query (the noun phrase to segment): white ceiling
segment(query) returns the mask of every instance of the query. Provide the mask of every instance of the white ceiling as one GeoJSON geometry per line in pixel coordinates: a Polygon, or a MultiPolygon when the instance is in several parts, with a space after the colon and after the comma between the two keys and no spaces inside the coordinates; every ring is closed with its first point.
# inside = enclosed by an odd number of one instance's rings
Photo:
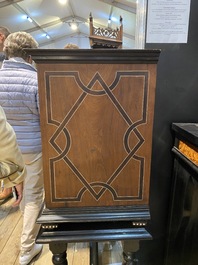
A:
{"type": "Polygon", "coordinates": [[[20,31],[25,31],[31,34],[36,40],[41,48],[63,48],[68,43],[76,43],[81,48],[90,48],[89,43],[89,16],[92,12],[94,27],[106,28],[108,25],[108,19],[111,18],[112,22],[110,27],[115,28],[119,27],[119,20],[121,15],[123,19],[123,48],[133,48],[135,44],[136,9],[136,0],[66,0],[66,4],[60,4],[58,0],[0,0],[0,26],[7,26],[11,32],[20,31]],[[79,23],[78,30],[72,30],[68,23],[74,19],[79,23]],[[27,20],[28,15],[33,21],[32,23],[27,20]],[[46,38],[46,33],[49,37],[49,39],[46,38]]]}

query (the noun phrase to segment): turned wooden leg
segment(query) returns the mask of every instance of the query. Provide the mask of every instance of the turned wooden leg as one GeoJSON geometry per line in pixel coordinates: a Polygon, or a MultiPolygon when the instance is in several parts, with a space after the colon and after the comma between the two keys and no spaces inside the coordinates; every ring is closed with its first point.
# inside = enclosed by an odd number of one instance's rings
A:
{"type": "Polygon", "coordinates": [[[124,260],[123,265],[138,265],[138,259],[136,259],[135,254],[136,253],[129,252],[127,253],[123,252],[123,256],[124,260]]]}
{"type": "Polygon", "coordinates": [[[57,243],[51,242],[49,245],[50,251],[51,251],[53,255],[52,257],[52,261],[54,265],[68,265],[67,258],[67,252],[66,254],[67,248],[67,243],[57,243]]]}
{"type": "Polygon", "coordinates": [[[138,259],[136,257],[136,253],[139,249],[139,241],[135,240],[129,240],[131,241],[126,241],[122,242],[123,244],[123,258],[124,260],[123,265],[138,265],[138,259]]]}

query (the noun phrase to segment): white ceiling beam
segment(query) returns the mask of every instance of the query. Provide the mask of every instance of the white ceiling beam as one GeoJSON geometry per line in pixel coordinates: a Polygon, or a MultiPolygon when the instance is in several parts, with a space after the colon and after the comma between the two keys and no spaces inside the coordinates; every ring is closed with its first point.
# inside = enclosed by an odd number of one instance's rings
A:
{"type": "Polygon", "coordinates": [[[122,3],[112,0],[98,0],[100,1],[108,4],[119,8],[126,11],[136,14],[136,4],[134,3],[130,3],[130,5],[128,4],[126,5],[125,3],[126,1],[122,3]]]}
{"type": "Polygon", "coordinates": [[[42,28],[42,29],[50,27],[58,24],[63,23],[67,21],[71,21],[73,18],[73,16],[70,16],[66,17],[52,21],[48,23],[42,24],[40,25],[27,30],[25,31],[29,33],[30,33],[38,30],[42,28]]]}
{"type": "Polygon", "coordinates": [[[0,2],[0,8],[2,8],[13,4],[16,3],[24,1],[25,0],[7,0],[0,2]]]}
{"type": "Polygon", "coordinates": [[[26,11],[16,3],[13,3],[13,6],[19,11],[23,14],[25,14],[32,19],[32,23],[36,26],[33,28],[36,28],[36,30],[40,30],[45,34],[49,36],[51,39],[51,36],[45,31],[43,27],[36,22],[31,16],[31,15],[26,12],[28,11],[26,11]]]}
{"type": "MultiPolygon", "coordinates": [[[[74,19],[78,22],[87,23],[89,23],[89,19],[85,19],[81,17],[77,16],[73,17],[74,16],[69,16],[67,17],[61,18],[50,22],[48,23],[43,24],[39,25],[37,25],[34,27],[30,29],[26,30],[26,32],[30,33],[38,30],[42,28],[42,29],[50,27],[56,25],[60,23],[64,23],[71,22],[72,19],[74,19]]],[[[98,27],[102,28],[106,26],[96,23],[93,24],[97,27],[98,27]]]]}

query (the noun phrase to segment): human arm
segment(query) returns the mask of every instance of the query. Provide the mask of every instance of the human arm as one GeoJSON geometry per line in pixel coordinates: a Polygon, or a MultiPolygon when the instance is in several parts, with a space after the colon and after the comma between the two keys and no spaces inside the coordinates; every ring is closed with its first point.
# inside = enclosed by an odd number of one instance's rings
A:
{"type": "Polygon", "coordinates": [[[3,180],[4,186],[4,188],[8,188],[11,187],[16,186],[17,190],[19,193],[18,204],[22,196],[22,183],[24,179],[25,171],[25,166],[23,161],[21,152],[20,151],[16,140],[16,136],[13,129],[9,124],[6,119],[3,109],[0,106],[0,168],[0,172],[1,180],[3,180]]]}

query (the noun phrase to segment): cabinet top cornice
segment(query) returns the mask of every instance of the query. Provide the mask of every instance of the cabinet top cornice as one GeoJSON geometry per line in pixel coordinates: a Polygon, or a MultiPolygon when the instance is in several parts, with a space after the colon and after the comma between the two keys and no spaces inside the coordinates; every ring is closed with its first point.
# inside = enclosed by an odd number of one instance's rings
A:
{"type": "Polygon", "coordinates": [[[33,60],[37,63],[49,63],[50,61],[62,63],[68,62],[66,63],[126,63],[155,64],[158,62],[159,56],[161,51],[157,49],[152,50],[142,49],[144,50],[137,49],[139,50],[127,49],[71,49],[26,49],[26,52],[32,56],[33,60]]]}

